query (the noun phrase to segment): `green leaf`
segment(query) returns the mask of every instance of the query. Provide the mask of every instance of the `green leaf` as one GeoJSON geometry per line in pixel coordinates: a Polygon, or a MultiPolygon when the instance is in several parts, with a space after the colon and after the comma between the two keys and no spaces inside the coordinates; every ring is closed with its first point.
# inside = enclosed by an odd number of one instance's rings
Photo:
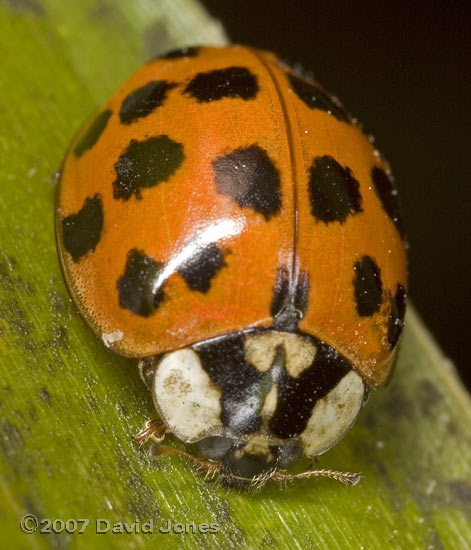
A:
{"type": "MultiPolygon", "coordinates": [[[[357,424],[342,442],[319,459],[319,468],[362,472],[364,477],[358,486],[349,489],[329,479],[302,480],[283,490],[273,484],[254,494],[226,490],[206,481],[177,456],[153,461],[132,439],[146,420],[155,416],[151,398],[140,379],[134,361],[119,358],[104,347],[86,327],[69,298],[59,269],[54,240],[53,220],[55,185],[52,177],[72,137],[89,114],[96,110],[119,83],[145,60],[170,48],[193,43],[225,43],[224,31],[196,3],[189,0],[87,0],[62,2],[58,0],[0,0],[0,186],[0,542],[2,548],[169,548],[227,548],[412,549],[471,548],[470,505],[471,405],[449,362],[443,358],[413,310],[409,310],[400,359],[391,386],[384,392],[373,393],[357,424]],[[25,534],[19,527],[24,514],[33,514],[40,520],[89,519],[84,533],[25,534]],[[96,520],[102,518],[112,526],[117,522],[154,521],[154,533],[96,534],[96,520]],[[187,525],[188,534],[158,532],[168,521],[187,525]],[[215,524],[216,533],[192,531],[203,523],[215,524]]],[[[169,444],[183,449],[183,445],[170,435],[169,444]]]]}

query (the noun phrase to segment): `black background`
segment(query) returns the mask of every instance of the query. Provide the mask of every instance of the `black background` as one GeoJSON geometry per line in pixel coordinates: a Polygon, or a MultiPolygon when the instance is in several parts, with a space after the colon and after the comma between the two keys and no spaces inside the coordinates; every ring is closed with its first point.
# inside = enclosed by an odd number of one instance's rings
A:
{"type": "Polygon", "coordinates": [[[449,2],[345,1],[270,1],[266,0],[238,1],[202,0],[208,11],[223,24],[232,41],[270,50],[313,71],[316,79],[329,91],[339,96],[350,112],[360,120],[366,133],[374,135],[379,149],[391,163],[401,198],[409,242],[410,295],[419,312],[447,355],[454,360],[465,381],[471,389],[471,369],[469,352],[471,303],[471,226],[468,214],[471,206],[471,184],[468,165],[471,153],[469,100],[471,96],[471,54],[470,2],[465,8],[458,3],[449,2]]]}

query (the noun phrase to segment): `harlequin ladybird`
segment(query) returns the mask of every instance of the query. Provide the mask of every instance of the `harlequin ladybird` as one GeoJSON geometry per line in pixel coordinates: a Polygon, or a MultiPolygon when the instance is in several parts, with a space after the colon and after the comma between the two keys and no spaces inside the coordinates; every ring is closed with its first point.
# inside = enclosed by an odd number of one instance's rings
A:
{"type": "Polygon", "coordinates": [[[332,447],[352,426],[364,402],[369,387],[384,387],[388,382],[404,320],[407,277],[403,227],[389,167],[341,105],[310,78],[280,61],[274,54],[242,46],[188,48],[156,58],[133,74],[75,139],[63,163],[58,194],[56,228],[59,255],[68,288],[82,316],[103,343],[119,354],[140,359],[141,375],[150,388],[160,419],[149,422],[137,438],[161,441],[167,431],[187,443],[197,443],[201,457],[159,446],[156,454],[179,453],[236,486],[323,475],[354,485],[358,475],[318,469],[296,474],[286,471],[304,455],[312,459],[332,447]]]}

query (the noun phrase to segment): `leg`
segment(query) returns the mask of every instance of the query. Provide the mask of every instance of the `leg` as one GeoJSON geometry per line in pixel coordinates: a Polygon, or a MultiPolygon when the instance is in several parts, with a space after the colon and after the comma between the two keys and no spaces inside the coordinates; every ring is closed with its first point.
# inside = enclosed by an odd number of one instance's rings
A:
{"type": "MultiPolygon", "coordinates": [[[[215,463],[207,460],[197,458],[184,451],[175,448],[163,447],[159,445],[152,445],[150,451],[152,456],[160,456],[173,454],[181,456],[195,464],[198,471],[202,471],[206,472],[206,475],[216,475],[219,471],[220,467],[219,463],[215,463]]],[[[155,419],[147,422],[145,428],[134,437],[139,443],[141,445],[151,438],[158,443],[164,439],[167,427],[160,419],[155,419]]]]}
{"type": "Polygon", "coordinates": [[[173,454],[178,455],[195,464],[198,471],[206,472],[206,476],[213,476],[219,473],[220,467],[220,463],[212,462],[208,460],[198,458],[184,451],[177,449],[155,445],[151,447],[151,456],[160,456],[173,454]]]}
{"type": "Polygon", "coordinates": [[[164,439],[167,428],[163,421],[159,419],[155,419],[146,422],[145,426],[135,437],[136,441],[141,445],[145,443],[149,438],[156,442],[160,442],[164,439]]]}

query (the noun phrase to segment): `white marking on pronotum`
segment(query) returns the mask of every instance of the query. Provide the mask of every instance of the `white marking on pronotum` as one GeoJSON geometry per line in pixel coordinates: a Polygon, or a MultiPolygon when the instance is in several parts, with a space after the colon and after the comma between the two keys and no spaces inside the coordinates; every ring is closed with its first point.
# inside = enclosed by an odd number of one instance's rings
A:
{"type": "Polygon", "coordinates": [[[153,380],[152,392],[156,407],[171,432],[185,442],[194,442],[208,435],[216,435],[222,432],[220,393],[202,367],[198,356],[193,350],[186,348],[168,354],[160,362],[153,380]]]}
{"type": "Polygon", "coordinates": [[[288,374],[295,378],[299,377],[305,370],[311,366],[317,352],[317,348],[308,340],[296,334],[274,331],[270,331],[249,336],[244,340],[244,351],[247,361],[255,367],[260,372],[267,372],[273,364],[278,346],[283,345],[285,350],[285,367],[288,374]]]}
{"type": "Polygon", "coordinates": [[[301,433],[300,437],[304,445],[305,454],[309,457],[314,457],[328,450],[345,434],[352,425],[361,409],[364,398],[365,387],[361,377],[352,369],[326,396],[316,402],[305,430],[301,433]]]}
{"type": "Polygon", "coordinates": [[[123,338],[123,334],[120,330],[116,330],[116,331],[109,333],[102,333],[102,340],[105,346],[108,347],[112,344],[119,341],[123,338]]]}
{"type": "Polygon", "coordinates": [[[224,219],[210,225],[201,231],[195,234],[187,244],[170,260],[159,274],[153,285],[153,291],[156,292],[172,274],[176,272],[178,268],[207,246],[223,239],[237,235],[242,232],[244,225],[242,221],[238,219],[234,220],[224,219]]]}
{"type": "Polygon", "coordinates": [[[261,412],[261,416],[265,419],[270,420],[274,413],[276,409],[277,403],[278,390],[276,385],[273,385],[265,398],[265,400],[261,412]]]}

